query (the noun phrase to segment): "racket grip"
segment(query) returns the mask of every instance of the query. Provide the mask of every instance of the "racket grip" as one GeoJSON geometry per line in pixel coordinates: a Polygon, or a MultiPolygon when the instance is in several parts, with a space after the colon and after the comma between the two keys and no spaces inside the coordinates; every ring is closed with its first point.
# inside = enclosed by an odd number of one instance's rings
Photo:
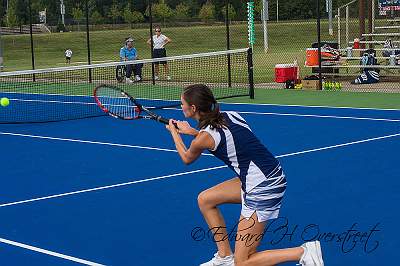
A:
{"type": "MultiPolygon", "coordinates": [[[[158,117],[157,120],[158,121],[160,122],[168,125],[169,124],[169,120],[162,117],[158,117]]],[[[176,123],[175,122],[173,123],[176,129],[178,129],[178,127],[176,123]]]]}

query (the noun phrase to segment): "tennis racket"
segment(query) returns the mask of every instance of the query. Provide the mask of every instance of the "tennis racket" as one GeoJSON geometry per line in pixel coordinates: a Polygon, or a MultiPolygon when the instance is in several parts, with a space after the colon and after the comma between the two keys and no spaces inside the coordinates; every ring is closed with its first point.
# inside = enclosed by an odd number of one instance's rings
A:
{"type": "Polygon", "coordinates": [[[97,104],[103,111],[113,117],[122,119],[126,120],[143,119],[149,119],[157,121],[165,124],[169,124],[169,120],[158,115],[148,109],[140,104],[137,99],[136,99],[121,89],[111,85],[103,84],[98,86],[94,90],[94,97],[97,104]]]}

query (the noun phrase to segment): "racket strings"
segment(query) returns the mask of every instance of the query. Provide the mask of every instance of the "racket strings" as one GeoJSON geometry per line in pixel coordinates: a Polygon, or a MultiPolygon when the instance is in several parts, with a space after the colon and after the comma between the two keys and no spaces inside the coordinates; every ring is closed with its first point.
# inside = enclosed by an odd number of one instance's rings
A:
{"type": "Polygon", "coordinates": [[[122,92],[111,88],[103,87],[97,90],[97,98],[101,104],[110,114],[118,116],[127,119],[132,119],[136,118],[139,114],[137,106],[131,101],[129,97],[122,92]]]}

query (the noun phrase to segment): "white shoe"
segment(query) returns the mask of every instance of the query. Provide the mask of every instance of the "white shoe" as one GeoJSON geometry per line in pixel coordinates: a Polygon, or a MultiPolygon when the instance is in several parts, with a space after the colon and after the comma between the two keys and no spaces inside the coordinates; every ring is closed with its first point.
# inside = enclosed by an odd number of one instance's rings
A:
{"type": "Polygon", "coordinates": [[[129,78],[126,77],[125,80],[126,83],[133,83],[133,81],[129,78]]]}
{"type": "Polygon", "coordinates": [[[171,80],[171,77],[169,76],[167,76],[167,80],[171,80]]]}
{"type": "Polygon", "coordinates": [[[202,266],[234,266],[234,257],[235,256],[231,255],[221,258],[218,253],[215,253],[213,258],[209,261],[199,265],[202,266]]]}
{"type": "Polygon", "coordinates": [[[298,265],[307,266],[324,266],[324,265],[320,243],[319,241],[315,241],[311,242],[307,242],[300,246],[304,249],[304,252],[300,260],[298,265]]]}
{"type": "Polygon", "coordinates": [[[154,77],[155,80],[159,80],[159,77],[157,76],[154,77]]]}
{"type": "Polygon", "coordinates": [[[136,75],[135,77],[135,81],[140,81],[141,79],[139,75],[136,75]]]}

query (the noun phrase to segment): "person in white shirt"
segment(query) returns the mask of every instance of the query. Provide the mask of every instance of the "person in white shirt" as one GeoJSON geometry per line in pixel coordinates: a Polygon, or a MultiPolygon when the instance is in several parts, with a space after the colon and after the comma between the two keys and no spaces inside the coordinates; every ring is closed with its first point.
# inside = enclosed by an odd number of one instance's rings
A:
{"type": "MultiPolygon", "coordinates": [[[[171,39],[161,33],[161,29],[158,25],[156,28],[155,26],[155,35],[153,35],[153,58],[161,58],[166,57],[166,52],[165,45],[171,42],[171,39]]],[[[171,78],[169,74],[169,69],[167,61],[160,61],[155,63],[155,79],[158,80],[159,78],[159,64],[162,64],[164,68],[164,71],[167,77],[167,80],[170,80],[171,78]]],[[[150,45],[151,45],[151,38],[146,42],[150,45]]]]}
{"type": "Polygon", "coordinates": [[[66,59],[66,64],[70,64],[71,60],[72,54],[73,53],[71,49],[67,48],[69,49],[66,49],[65,53],[66,59]]]}

